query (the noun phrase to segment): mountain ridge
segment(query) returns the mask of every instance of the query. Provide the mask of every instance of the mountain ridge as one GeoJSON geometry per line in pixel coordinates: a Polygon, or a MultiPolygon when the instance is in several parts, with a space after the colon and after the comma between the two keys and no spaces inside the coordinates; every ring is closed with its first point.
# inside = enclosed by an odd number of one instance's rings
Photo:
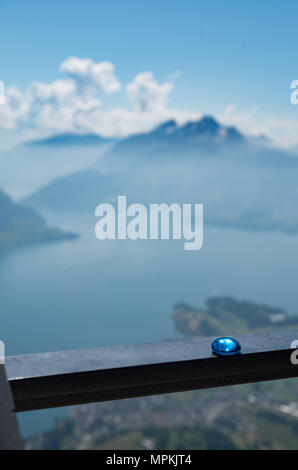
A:
{"type": "Polygon", "coordinates": [[[63,133],[59,134],[55,134],[51,136],[45,138],[29,141],[24,145],[31,146],[90,146],[94,146],[112,142],[116,140],[114,139],[105,138],[97,134],[91,133],[84,134],[68,133],[63,133]]]}
{"type": "Polygon", "coordinates": [[[44,219],[35,210],[13,202],[7,194],[0,190],[0,211],[1,215],[0,222],[0,253],[9,249],[20,246],[36,244],[62,240],[72,240],[78,237],[76,234],[69,232],[65,232],[56,228],[48,227],[44,219]]]}
{"type": "Polygon", "coordinates": [[[48,184],[42,187],[36,192],[25,197],[22,201],[23,204],[41,210],[50,210],[70,212],[88,212],[93,211],[100,201],[100,197],[106,200],[115,196],[113,189],[118,192],[122,190],[123,186],[116,176],[110,175],[102,175],[94,169],[87,169],[76,172],[74,172],[67,176],[57,178],[48,184]]]}

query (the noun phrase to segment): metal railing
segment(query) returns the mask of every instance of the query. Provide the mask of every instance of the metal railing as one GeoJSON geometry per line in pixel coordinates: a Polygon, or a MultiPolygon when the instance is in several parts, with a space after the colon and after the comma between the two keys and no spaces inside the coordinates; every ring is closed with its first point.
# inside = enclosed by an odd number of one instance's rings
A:
{"type": "Polygon", "coordinates": [[[14,413],[25,411],[144,396],[264,381],[298,377],[298,366],[291,363],[292,343],[298,339],[298,330],[284,330],[257,334],[241,335],[237,337],[242,345],[242,355],[231,357],[215,357],[211,351],[211,344],[214,338],[196,338],[183,341],[171,341],[145,344],[60,352],[20,356],[7,357],[5,366],[6,378],[3,365],[0,376],[1,388],[0,427],[0,448],[21,448],[21,442],[14,413]]]}

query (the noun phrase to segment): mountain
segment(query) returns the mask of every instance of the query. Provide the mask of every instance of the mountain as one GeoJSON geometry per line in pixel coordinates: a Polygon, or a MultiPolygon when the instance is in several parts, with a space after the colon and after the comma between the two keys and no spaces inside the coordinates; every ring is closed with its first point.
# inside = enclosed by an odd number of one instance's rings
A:
{"type": "Polygon", "coordinates": [[[298,158],[289,152],[273,147],[272,143],[263,138],[253,139],[242,134],[237,128],[224,126],[212,117],[206,116],[199,120],[180,126],[173,120],[167,121],[150,132],[129,137],[117,143],[99,159],[95,167],[101,170],[122,172],[124,178],[130,181],[129,194],[133,200],[147,203],[160,201],[169,203],[176,202],[182,204],[188,201],[204,203],[205,208],[204,223],[210,225],[225,228],[241,229],[255,231],[281,231],[287,234],[298,234],[297,184],[298,170],[298,158]]]}
{"type": "Polygon", "coordinates": [[[59,229],[48,227],[42,217],[34,210],[13,202],[4,192],[0,191],[0,212],[1,216],[0,221],[0,252],[18,246],[62,240],[67,239],[72,239],[76,238],[76,234],[60,231],[59,229]]]}
{"type": "Polygon", "coordinates": [[[189,122],[180,127],[174,120],[170,120],[162,124],[148,133],[137,134],[120,141],[108,153],[108,158],[120,156],[130,156],[133,154],[141,152],[143,157],[149,155],[152,157],[157,154],[172,152],[172,156],[180,153],[191,152],[199,150],[209,151],[217,151],[225,146],[239,144],[246,142],[246,138],[234,127],[225,127],[218,123],[213,117],[206,116],[199,120],[194,122],[189,122]]]}
{"type": "Polygon", "coordinates": [[[81,134],[65,133],[63,134],[59,134],[51,136],[47,138],[36,140],[31,141],[25,144],[27,145],[34,146],[94,146],[112,142],[114,140],[104,138],[96,134],[81,134]]]}
{"type": "Polygon", "coordinates": [[[10,194],[15,200],[19,200],[56,178],[64,176],[93,166],[109,148],[115,145],[111,142],[98,145],[28,145],[22,144],[0,154],[0,188],[10,194]]]}
{"type": "Polygon", "coordinates": [[[174,306],[172,313],[172,317],[175,329],[178,332],[188,336],[216,336],[229,334],[242,333],[254,330],[258,330],[272,328],[275,326],[282,328],[298,327],[298,317],[291,317],[282,309],[246,301],[241,301],[228,297],[212,297],[207,300],[207,309],[197,309],[184,304],[178,304],[174,306]]]}
{"type": "Polygon", "coordinates": [[[91,169],[73,173],[68,176],[55,179],[50,183],[22,200],[24,205],[44,210],[70,212],[94,212],[96,206],[102,202],[107,202],[116,195],[120,193],[123,186],[115,175],[101,175],[96,171],[91,169]]]}
{"type": "MultiPolygon", "coordinates": [[[[86,159],[85,168],[92,166],[87,164],[87,146],[83,151],[74,147],[67,149],[69,170],[66,175],[60,174],[50,180],[40,182],[40,187],[32,190],[23,202],[35,208],[58,211],[92,211],[101,201],[108,202],[120,194],[125,194],[131,202],[147,204],[158,202],[183,204],[188,201],[203,203],[205,207],[204,224],[213,226],[254,231],[279,231],[292,235],[298,233],[298,219],[297,192],[298,158],[282,150],[274,148],[271,143],[246,137],[235,128],[223,126],[213,118],[207,116],[197,121],[180,126],[173,120],[167,121],[150,132],[133,136],[117,142],[106,150],[90,170],[73,170],[70,165],[75,156],[75,151],[79,150],[81,162],[86,159]]],[[[34,169],[43,165],[43,154],[34,158],[34,169]]],[[[54,158],[58,152],[51,150],[49,157],[54,158]]],[[[58,156],[55,163],[59,165],[58,156]]]]}
{"type": "MultiPolygon", "coordinates": [[[[238,163],[242,161],[256,166],[283,167],[293,167],[298,168],[298,160],[293,154],[274,147],[270,140],[265,136],[252,137],[246,136],[235,127],[221,125],[213,116],[204,116],[200,120],[188,122],[180,127],[174,120],[167,121],[149,132],[131,136],[116,143],[106,154],[106,159],[113,163],[133,158],[134,161],[159,159],[169,157],[173,160],[178,158],[183,159],[191,157],[204,161],[207,157],[216,162],[216,157],[223,161],[238,163]]],[[[98,164],[102,164],[101,160],[98,164]]]]}
{"type": "Polygon", "coordinates": [[[219,124],[213,117],[209,116],[204,116],[201,120],[193,122],[189,122],[180,128],[178,127],[175,132],[176,136],[185,140],[187,138],[196,138],[219,142],[223,143],[232,142],[241,142],[245,140],[245,138],[236,128],[232,127],[226,127],[219,124]]]}
{"type": "Polygon", "coordinates": [[[220,124],[216,119],[211,116],[206,116],[197,121],[192,121],[180,126],[173,120],[170,120],[162,124],[148,133],[135,136],[127,139],[126,141],[139,141],[153,138],[163,140],[172,141],[174,144],[182,140],[185,145],[189,139],[192,141],[195,139],[197,144],[204,142],[212,143],[213,142],[219,143],[244,142],[246,139],[235,127],[226,127],[220,124]]]}

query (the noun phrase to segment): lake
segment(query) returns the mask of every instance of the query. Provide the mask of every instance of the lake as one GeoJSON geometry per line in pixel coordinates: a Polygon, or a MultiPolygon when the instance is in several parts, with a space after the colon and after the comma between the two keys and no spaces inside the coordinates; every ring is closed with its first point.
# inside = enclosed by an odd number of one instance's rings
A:
{"type": "MultiPolygon", "coordinates": [[[[298,237],[275,233],[258,233],[236,230],[205,227],[203,250],[196,252],[185,252],[182,241],[100,241],[95,238],[94,231],[96,220],[94,216],[61,214],[46,214],[50,224],[76,231],[81,235],[77,241],[30,247],[16,250],[0,258],[0,283],[1,339],[6,343],[6,355],[32,353],[154,341],[178,337],[173,330],[170,315],[172,307],[176,302],[184,302],[202,308],[207,297],[215,295],[227,295],[285,308],[290,314],[298,314],[298,295],[297,288],[298,266],[298,237]]],[[[56,416],[66,415],[66,409],[20,414],[22,433],[29,435],[48,428],[56,416]]]]}

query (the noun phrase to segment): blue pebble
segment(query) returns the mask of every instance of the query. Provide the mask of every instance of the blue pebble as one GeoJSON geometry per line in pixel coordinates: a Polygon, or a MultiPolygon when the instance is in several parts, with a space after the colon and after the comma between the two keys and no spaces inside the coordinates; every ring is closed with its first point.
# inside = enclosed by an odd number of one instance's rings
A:
{"type": "Polygon", "coordinates": [[[213,342],[211,346],[213,353],[219,356],[234,356],[240,354],[241,348],[241,347],[240,343],[236,340],[232,338],[228,337],[222,337],[217,339],[213,342]]]}

